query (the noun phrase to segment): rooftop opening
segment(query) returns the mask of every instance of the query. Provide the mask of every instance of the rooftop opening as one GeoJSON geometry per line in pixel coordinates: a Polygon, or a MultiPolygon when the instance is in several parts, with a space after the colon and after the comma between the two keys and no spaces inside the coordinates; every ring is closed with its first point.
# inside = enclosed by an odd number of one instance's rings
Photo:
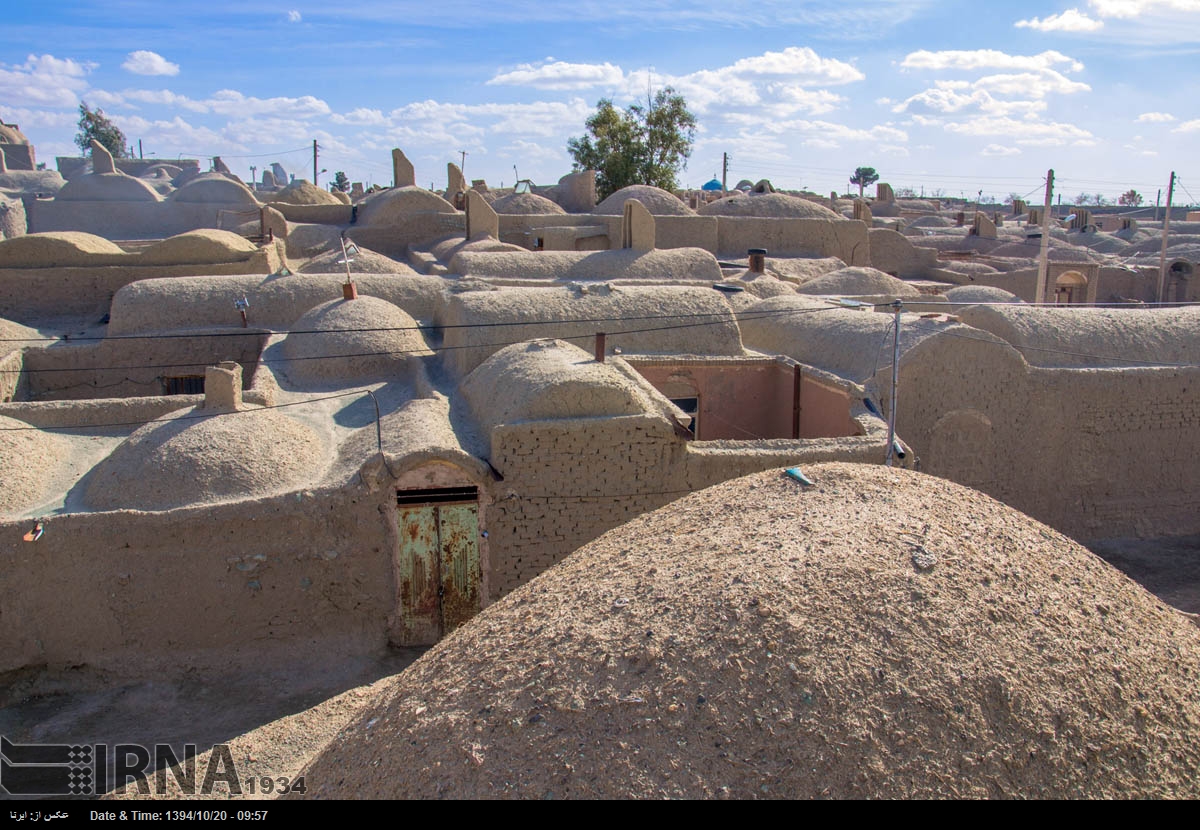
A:
{"type": "Polygon", "coordinates": [[[657,390],[683,410],[691,419],[689,427],[698,441],[784,439],[808,439],[860,435],[860,429],[850,416],[850,396],[848,392],[803,366],[785,358],[651,358],[630,356],[625,360],[657,390]]]}

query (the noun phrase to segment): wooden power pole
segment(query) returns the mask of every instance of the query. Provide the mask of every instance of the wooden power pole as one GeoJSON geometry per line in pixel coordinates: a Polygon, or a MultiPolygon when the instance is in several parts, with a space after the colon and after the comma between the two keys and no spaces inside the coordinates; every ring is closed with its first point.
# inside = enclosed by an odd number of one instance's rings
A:
{"type": "Polygon", "coordinates": [[[318,144],[317,140],[313,140],[313,186],[319,186],[318,181],[318,144]]]}
{"type": "Polygon", "coordinates": [[[1172,170],[1168,189],[1166,207],[1163,223],[1162,242],[1160,253],[1160,270],[1157,299],[1160,303],[1165,301],[1166,281],[1166,254],[1169,242],[1169,231],[1171,216],[1174,183],[1177,175],[1172,170]]]}
{"type": "Polygon", "coordinates": [[[1054,170],[1050,169],[1047,173],[1045,196],[1042,218],[1042,234],[1036,288],[1034,302],[1038,304],[1045,302],[1046,298],[1048,275],[1048,245],[1050,233],[1050,216],[1052,208],[1054,177],[1054,170]]]}

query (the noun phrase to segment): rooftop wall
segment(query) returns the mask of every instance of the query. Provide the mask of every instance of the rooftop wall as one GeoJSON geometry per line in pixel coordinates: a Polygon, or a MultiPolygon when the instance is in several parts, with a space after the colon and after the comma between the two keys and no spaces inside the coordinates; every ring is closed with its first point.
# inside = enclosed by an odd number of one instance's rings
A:
{"type": "Polygon", "coordinates": [[[5,648],[0,651],[0,672],[33,666],[60,668],[83,665],[128,670],[255,658],[275,644],[301,650],[327,646],[333,640],[347,653],[370,653],[383,649],[395,591],[389,553],[396,535],[393,505],[394,491],[370,496],[358,489],[341,492],[282,496],[258,501],[158,513],[118,512],[59,516],[45,522],[45,533],[35,544],[21,541],[29,521],[0,521],[0,565],[5,573],[0,612],[5,621],[5,648]]]}
{"type": "Polygon", "coordinates": [[[445,326],[443,343],[447,364],[463,376],[505,345],[536,339],[560,338],[590,350],[596,332],[606,331],[608,349],[618,347],[629,353],[742,355],[740,334],[730,308],[712,288],[622,286],[615,289],[597,285],[586,292],[566,287],[510,288],[499,291],[469,291],[451,295],[439,324],[445,326]]]}
{"type": "Polygon", "coordinates": [[[113,240],[163,238],[202,228],[228,228],[257,219],[258,211],[249,212],[243,203],[217,204],[193,203],[174,201],[152,202],[71,201],[38,199],[28,204],[30,232],[65,231],[82,231],[113,240]]]}
{"type": "MultiPolygon", "coordinates": [[[[1117,537],[1187,535],[1200,531],[1200,368],[1055,369],[1030,367],[1014,349],[981,331],[963,336],[933,338],[922,341],[902,359],[897,429],[921,457],[921,469],[978,489],[1082,541],[1117,537]]],[[[887,401],[891,369],[877,377],[883,401],[887,401]]]]}

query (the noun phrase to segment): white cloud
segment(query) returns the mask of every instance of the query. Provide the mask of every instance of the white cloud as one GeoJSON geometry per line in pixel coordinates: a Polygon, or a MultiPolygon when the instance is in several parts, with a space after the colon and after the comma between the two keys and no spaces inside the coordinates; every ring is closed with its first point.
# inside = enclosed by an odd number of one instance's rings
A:
{"type": "Polygon", "coordinates": [[[1085,83],[1073,81],[1053,70],[1045,70],[1041,72],[1033,72],[1009,74],[998,74],[983,77],[974,82],[973,87],[994,93],[1010,95],[1022,95],[1040,99],[1051,93],[1060,94],[1071,94],[1091,91],[1091,87],[1085,83]]]}
{"type": "Polygon", "coordinates": [[[833,111],[846,99],[826,90],[810,90],[796,84],[782,83],[767,84],[764,92],[768,99],[774,99],[767,105],[774,116],[785,117],[801,111],[813,115],[818,115],[833,111]]]}
{"type": "Polygon", "coordinates": [[[599,86],[612,88],[620,86],[626,77],[621,68],[610,63],[596,64],[573,63],[551,60],[541,65],[523,64],[508,72],[499,74],[487,81],[487,85],[517,85],[550,90],[573,90],[599,86]]]}
{"type": "Polygon", "coordinates": [[[715,71],[737,75],[764,75],[785,76],[794,83],[817,83],[838,85],[864,80],[866,76],[853,65],[834,59],[821,57],[809,47],[789,47],[780,52],[768,51],[759,56],[740,59],[730,66],[715,71]]]}
{"type": "Polygon", "coordinates": [[[302,21],[302,14],[297,10],[289,10],[287,13],[287,18],[289,22],[293,23],[297,23],[302,21]]]}
{"type": "Polygon", "coordinates": [[[1098,30],[1104,26],[1103,21],[1093,19],[1073,7],[1059,14],[1051,15],[1043,19],[1035,17],[1027,20],[1019,20],[1014,25],[1018,28],[1028,28],[1044,32],[1060,31],[1069,32],[1089,32],[1098,30]]]}
{"type": "Polygon", "coordinates": [[[991,69],[1044,71],[1066,63],[1068,71],[1081,71],[1084,67],[1082,63],[1059,52],[1052,50],[1029,56],[1011,55],[997,50],[982,49],[969,51],[955,50],[933,52],[921,50],[908,54],[900,64],[903,69],[949,70],[974,70],[991,69]]]}
{"type": "Polygon", "coordinates": [[[1064,143],[1071,140],[1081,140],[1095,138],[1090,132],[1071,124],[1041,121],[1018,120],[1006,117],[982,116],[964,121],[943,123],[945,130],[956,134],[974,136],[1014,136],[1017,143],[1031,145],[1035,142],[1047,142],[1064,143]]]}
{"type": "MultiPolygon", "coordinates": [[[[9,107],[4,104],[0,104],[0,117],[7,123],[14,123],[19,125],[23,128],[51,128],[76,127],[79,116],[77,111],[68,112],[9,107]]],[[[40,143],[37,149],[41,150],[40,143]]]]}
{"type": "Polygon", "coordinates": [[[1200,131],[1200,118],[1182,123],[1171,131],[1175,133],[1190,133],[1200,131]]]}
{"type": "Polygon", "coordinates": [[[1020,155],[1022,151],[1016,147],[1010,147],[993,143],[986,146],[980,151],[981,155],[989,157],[1000,157],[1020,155]]]}
{"type": "Polygon", "coordinates": [[[1172,114],[1160,112],[1148,112],[1140,114],[1133,123],[1163,123],[1176,121],[1176,118],[1172,114]]]}
{"type": "Polygon", "coordinates": [[[1129,19],[1141,17],[1149,13],[1164,12],[1200,12],[1200,0],[1089,0],[1089,5],[1098,16],[1108,18],[1129,19]]]}
{"type": "Polygon", "coordinates": [[[226,89],[218,91],[201,103],[211,111],[222,115],[246,117],[255,116],[276,116],[289,117],[293,119],[329,115],[332,111],[326,102],[312,96],[302,96],[297,98],[279,97],[264,99],[243,95],[240,91],[226,89]]]}
{"type": "MultiPolygon", "coordinates": [[[[950,114],[974,108],[983,113],[995,115],[1031,114],[1044,111],[1047,107],[1046,101],[1037,100],[1015,100],[1007,101],[997,99],[985,90],[976,90],[968,94],[951,89],[935,87],[917,94],[896,105],[892,108],[895,113],[912,112],[916,119],[921,112],[950,114]]],[[[929,119],[916,122],[928,126],[929,119]]]]}
{"type": "Polygon", "coordinates": [[[97,64],[57,58],[48,54],[37,56],[30,54],[24,64],[10,65],[0,64],[0,100],[10,106],[25,105],[39,107],[49,106],[76,107],[88,85],[85,77],[97,64]]]}
{"type": "MultiPolygon", "coordinates": [[[[885,142],[890,143],[905,142],[909,139],[906,132],[886,124],[874,126],[866,129],[850,127],[846,125],[824,121],[791,120],[760,124],[763,130],[776,134],[784,134],[806,135],[813,138],[836,142],[849,141],[885,142]]],[[[751,116],[747,116],[743,120],[749,127],[758,124],[751,116]]]]}
{"type": "Polygon", "coordinates": [[[566,155],[561,149],[546,147],[534,142],[518,139],[499,149],[497,155],[502,158],[512,158],[519,162],[553,162],[565,165],[569,163],[566,155]]]}
{"type": "Polygon", "coordinates": [[[332,122],[339,124],[367,126],[377,126],[387,124],[387,119],[379,109],[357,108],[345,114],[334,114],[330,117],[332,122]]]}
{"type": "Polygon", "coordinates": [[[149,145],[158,148],[159,155],[164,156],[169,153],[207,153],[216,150],[226,152],[247,150],[246,145],[231,141],[229,136],[209,128],[192,125],[178,116],[170,120],[151,120],[135,115],[114,115],[113,119],[127,136],[141,138],[149,145]]]}
{"type": "Polygon", "coordinates": [[[162,56],[152,51],[144,50],[140,50],[129,53],[121,68],[134,74],[149,76],[174,76],[179,74],[180,69],[179,65],[168,61],[162,56]]]}
{"type": "Polygon", "coordinates": [[[209,111],[208,106],[202,102],[191,99],[186,96],[180,95],[168,90],[144,90],[132,89],[122,91],[121,95],[125,100],[151,104],[180,107],[193,112],[203,113],[209,111]]]}
{"type": "Polygon", "coordinates": [[[533,136],[548,136],[581,129],[584,121],[593,110],[582,98],[573,98],[566,102],[556,102],[460,104],[432,101],[414,102],[389,112],[389,122],[395,126],[393,134],[416,137],[425,144],[426,136],[421,130],[440,129],[449,134],[465,134],[482,135],[485,129],[480,122],[490,120],[495,121],[485,128],[492,131],[533,136]]]}
{"type": "Polygon", "coordinates": [[[829,112],[843,102],[843,98],[826,90],[810,89],[815,85],[842,85],[862,80],[866,76],[850,63],[820,56],[809,47],[789,47],[779,51],[767,51],[760,55],[740,59],[729,65],[680,75],[662,74],[645,69],[627,70],[608,62],[600,64],[573,63],[547,58],[542,64],[524,64],[495,76],[488,81],[488,85],[519,85],[551,90],[570,90],[601,87],[616,91],[625,99],[641,100],[648,83],[657,88],[670,86],[684,96],[693,111],[702,114],[714,109],[769,107],[772,117],[787,117],[801,112],[813,115],[829,112]]]}

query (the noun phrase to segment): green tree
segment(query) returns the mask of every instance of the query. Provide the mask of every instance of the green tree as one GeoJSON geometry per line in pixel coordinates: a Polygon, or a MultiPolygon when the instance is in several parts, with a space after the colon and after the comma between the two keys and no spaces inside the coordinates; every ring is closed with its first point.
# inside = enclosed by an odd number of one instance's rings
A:
{"type": "Polygon", "coordinates": [[[337,171],[335,174],[334,180],[331,185],[331,189],[345,193],[350,191],[351,187],[350,181],[344,172],[345,171],[337,171]]]}
{"type": "Polygon", "coordinates": [[[1135,189],[1131,189],[1118,197],[1118,204],[1125,206],[1132,206],[1136,207],[1141,205],[1145,199],[1135,189]]]}
{"type": "Polygon", "coordinates": [[[86,103],[81,101],[79,108],[80,116],[78,127],[80,131],[75,138],[75,142],[85,154],[89,152],[91,140],[95,140],[107,149],[116,158],[128,158],[125,134],[98,108],[92,111],[86,103]]]}
{"type": "Polygon", "coordinates": [[[857,167],[849,182],[859,186],[859,197],[862,198],[864,187],[879,181],[880,176],[873,167],[857,167]]]}
{"type": "Polygon", "coordinates": [[[695,116],[688,110],[685,99],[670,86],[658,91],[646,107],[636,103],[624,110],[613,105],[612,99],[601,99],[594,114],[584,123],[589,134],[568,139],[568,150],[574,161],[573,170],[596,170],[597,195],[602,199],[622,188],[634,184],[652,185],[670,191],[677,187],[676,178],[691,154],[696,126],[695,116]]]}

